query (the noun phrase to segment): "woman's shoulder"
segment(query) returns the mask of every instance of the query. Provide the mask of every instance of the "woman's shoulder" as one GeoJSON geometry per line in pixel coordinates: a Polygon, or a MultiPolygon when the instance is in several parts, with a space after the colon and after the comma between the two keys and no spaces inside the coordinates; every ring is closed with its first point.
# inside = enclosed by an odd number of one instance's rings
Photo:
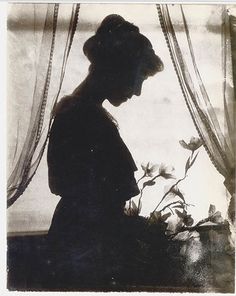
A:
{"type": "Polygon", "coordinates": [[[52,111],[52,113],[53,117],[54,117],[65,114],[69,112],[75,108],[77,104],[77,98],[75,96],[71,95],[64,95],[60,100],[55,106],[52,111]]]}

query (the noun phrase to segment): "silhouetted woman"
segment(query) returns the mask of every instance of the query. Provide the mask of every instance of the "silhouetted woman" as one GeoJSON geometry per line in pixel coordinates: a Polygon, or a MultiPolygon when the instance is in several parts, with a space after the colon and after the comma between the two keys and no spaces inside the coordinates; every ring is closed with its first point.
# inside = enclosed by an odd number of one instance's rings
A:
{"type": "Polygon", "coordinates": [[[120,15],[109,15],[103,21],[97,30],[95,35],[86,41],[83,48],[84,53],[91,63],[87,78],[74,90],[72,94],[65,97],[59,102],[55,111],[55,118],[50,134],[48,150],[49,185],[52,193],[62,197],[56,208],[48,236],[57,261],[57,270],[64,281],[85,283],[99,283],[106,279],[111,279],[113,275],[121,271],[130,246],[126,226],[124,210],[125,202],[140,192],[133,174],[137,169],[133,159],[130,153],[119,134],[116,121],[102,106],[103,102],[107,99],[112,105],[117,106],[125,102],[134,95],[139,96],[141,92],[142,84],[144,80],[162,70],[163,65],[159,57],[155,53],[149,40],[139,32],[139,28],[126,21],[120,15]]]}

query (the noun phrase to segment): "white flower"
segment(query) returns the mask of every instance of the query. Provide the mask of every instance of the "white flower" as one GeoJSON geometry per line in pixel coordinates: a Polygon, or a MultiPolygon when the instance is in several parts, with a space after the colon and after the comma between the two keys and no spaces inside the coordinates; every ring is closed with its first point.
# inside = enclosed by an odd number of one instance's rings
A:
{"type": "Polygon", "coordinates": [[[157,170],[158,166],[154,164],[153,166],[149,161],[146,165],[141,164],[141,166],[144,172],[145,176],[152,177],[153,177],[154,174],[157,170]]]}
{"type": "Polygon", "coordinates": [[[191,137],[190,142],[187,144],[184,140],[180,140],[179,142],[182,147],[186,149],[191,150],[192,152],[198,149],[202,144],[202,140],[199,138],[195,137],[191,137]]]}
{"type": "Polygon", "coordinates": [[[167,166],[162,163],[159,167],[159,175],[166,179],[171,179],[175,178],[173,174],[172,174],[174,170],[174,168],[172,167],[167,166]]]}

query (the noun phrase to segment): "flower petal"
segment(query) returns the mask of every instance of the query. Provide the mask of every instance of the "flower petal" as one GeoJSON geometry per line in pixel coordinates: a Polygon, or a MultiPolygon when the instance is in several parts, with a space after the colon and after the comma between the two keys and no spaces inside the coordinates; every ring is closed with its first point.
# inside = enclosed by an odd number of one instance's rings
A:
{"type": "Polygon", "coordinates": [[[173,179],[177,178],[173,175],[168,173],[166,173],[162,175],[163,178],[168,179],[173,179]]]}
{"type": "Polygon", "coordinates": [[[176,213],[178,217],[182,219],[185,218],[185,215],[181,212],[179,210],[175,209],[175,213],[176,213]]]}
{"type": "Polygon", "coordinates": [[[143,164],[141,164],[142,171],[143,170],[146,174],[147,166],[148,165],[143,164]]]}
{"type": "Polygon", "coordinates": [[[197,150],[202,144],[202,140],[200,138],[196,137],[191,137],[189,145],[191,145],[192,149],[193,150],[197,150]]]}
{"type": "Polygon", "coordinates": [[[155,164],[151,166],[150,170],[153,172],[154,172],[158,169],[158,165],[156,164],[155,164]]]}
{"type": "Polygon", "coordinates": [[[191,150],[188,145],[184,140],[180,140],[179,142],[182,147],[186,149],[191,150]]]}

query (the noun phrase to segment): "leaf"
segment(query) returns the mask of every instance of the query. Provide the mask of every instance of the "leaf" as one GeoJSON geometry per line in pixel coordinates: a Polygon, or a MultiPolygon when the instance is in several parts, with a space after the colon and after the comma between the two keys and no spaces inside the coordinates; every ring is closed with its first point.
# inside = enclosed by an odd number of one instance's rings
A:
{"type": "Polygon", "coordinates": [[[192,226],[194,222],[193,217],[192,219],[191,215],[187,215],[187,217],[186,215],[183,221],[186,226],[192,226]]]}
{"type": "Polygon", "coordinates": [[[180,140],[179,142],[182,147],[186,149],[189,149],[188,145],[184,140],[180,140]]]}
{"type": "Polygon", "coordinates": [[[175,205],[177,206],[173,206],[172,208],[176,208],[183,209],[184,207],[184,205],[175,205]]]}
{"type": "Polygon", "coordinates": [[[216,206],[211,204],[210,204],[208,212],[208,215],[209,217],[213,215],[216,211],[216,206]]]}
{"type": "Polygon", "coordinates": [[[161,216],[161,212],[160,211],[156,211],[153,213],[154,217],[159,219],[161,216]]]}
{"type": "Polygon", "coordinates": [[[189,157],[186,163],[185,168],[185,174],[186,174],[190,167],[190,157],[189,157]]]}
{"type": "MultiPolygon", "coordinates": [[[[179,196],[183,201],[185,204],[185,199],[183,194],[179,189],[177,185],[175,186],[173,187],[175,188],[172,188],[170,193],[174,195],[175,196],[179,196]]],[[[181,201],[178,202],[183,203],[181,201]]]]}
{"type": "Polygon", "coordinates": [[[139,203],[138,214],[141,212],[142,206],[142,201],[140,199],[139,203]]]}
{"type": "Polygon", "coordinates": [[[178,195],[185,203],[185,198],[184,197],[180,190],[179,190],[178,195]]]}
{"type": "Polygon", "coordinates": [[[161,217],[161,221],[163,221],[163,222],[167,220],[171,215],[170,211],[169,213],[167,213],[162,216],[161,217]]]}
{"type": "Polygon", "coordinates": [[[138,208],[134,201],[132,201],[132,209],[136,212],[138,212],[138,208]]]}
{"type": "Polygon", "coordinates": [[[175,212],[176,213],[178,217],[183,219],[185,216],[183,213],[176,209],[175,212]]]}
{"type": "Polygon", "coordinates": [[[187,215],[187,212],[184,208],[183,213],[183,214],[186,218],[187,215]]]}
{"type": "Polygon", "coordinates": [[[151,220],[152,223],[156,223],[160,221],[161,217],[161,212],[160,211],[156,211],[150,214],[152,215],[150,216],[151,220]]]}
{"type": "Polygon", "coordinates": [[[199,153],[199,151],[195,156],[193,160],[191,161],[190,166],[191,167],[194,163],[199,153]]]}
{"type": "Polygon", "coordinates": [[[143,183],[143,187],[147,186],[151,186],[155,185],[156,182],[154,181],[150,180],[148,181],[147,181],[143,183]]]}

